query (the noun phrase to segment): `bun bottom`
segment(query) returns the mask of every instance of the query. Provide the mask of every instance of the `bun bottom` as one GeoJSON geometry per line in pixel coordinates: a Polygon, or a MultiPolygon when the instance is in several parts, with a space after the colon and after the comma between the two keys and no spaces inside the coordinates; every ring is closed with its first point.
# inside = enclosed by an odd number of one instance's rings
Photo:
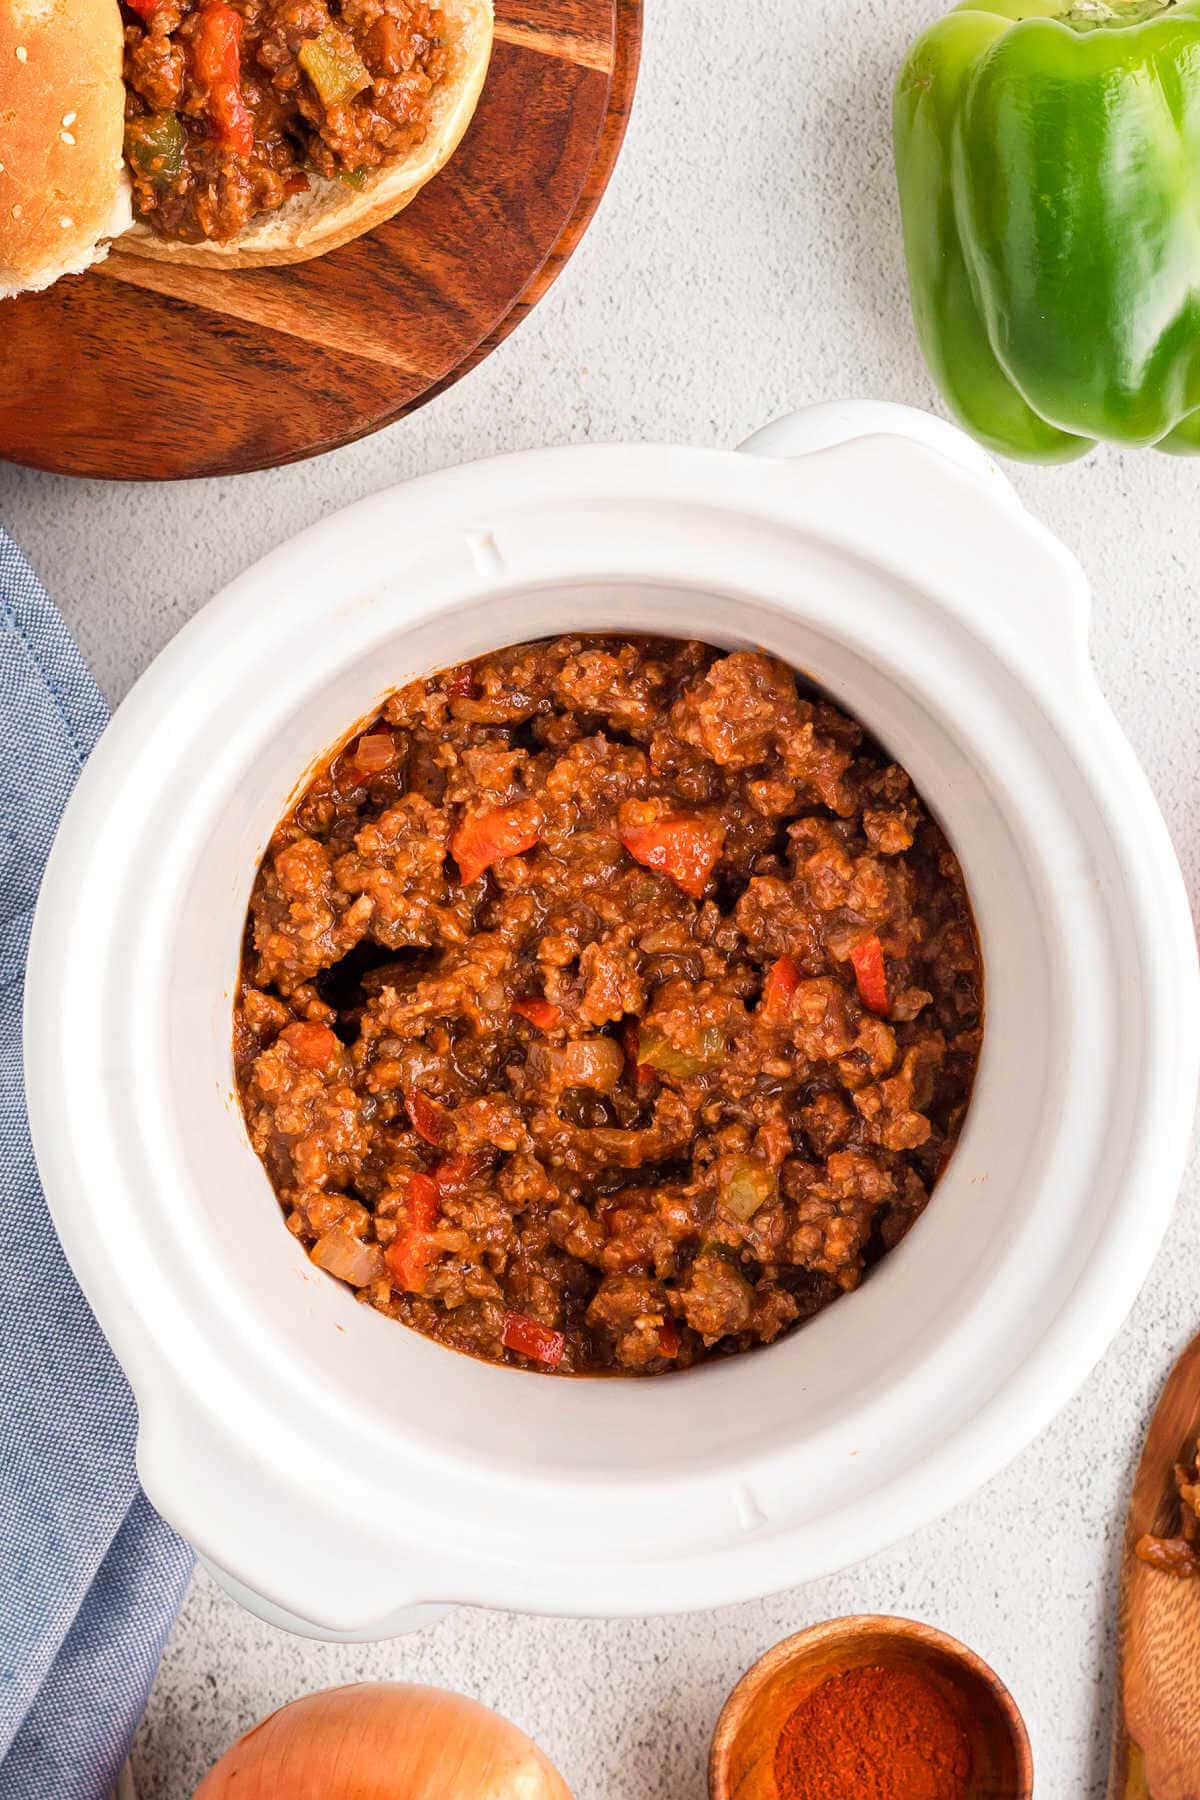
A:
{"type": "Polygon", "coordinates": [[[309,188],[249,225],[232,240],[189,243],[161,237],[147,224],[138,221],[111,246],[115,255],[201,267],[232,269],[278,266],[304,261],[328,252],[381,224],[411,202],[452,156],[472,119],[487,73],[493,37],[493,0],[442,0],[448,68],[432,92],[428,130],[422,144],[368,175],[361,190],[331,179],[313,178],[309,188]]]}

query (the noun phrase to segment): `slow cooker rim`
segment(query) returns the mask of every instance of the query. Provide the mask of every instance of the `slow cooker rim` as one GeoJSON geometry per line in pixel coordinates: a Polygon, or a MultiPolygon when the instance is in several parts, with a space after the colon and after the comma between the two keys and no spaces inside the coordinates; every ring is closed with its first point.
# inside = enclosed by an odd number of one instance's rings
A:
{"type": "MultiPolygon", "coordinates": [[[[1103,704],[1098,689],[1093,689],[1094,693],[1094,697],[1106,721],[1104,731],[1113,734],[1108,749],[1116,751],[1119,755],[1122,750],[1129,755],[1131,760],[1131,754],[1117,730],[1115,723],[1111,718],[1103,704]]],[[[685,453],[690,457],[716,457],[724,460],[728,453],[714,452],[689,452],[685,453]]],[[[1173,858],[1167,849],[1166,861],[1169,871],[1173,871],[1174,879],[1178,882],[1178,870],[1173,858]]],[[[561,452],[550,453],[544,452],[536,453],[531,453],[534,458],[543,458],[552,453],[556,458],[562,456],[561,452]]],[[[1023,1438],[1028,1435],[1022,1428],[1018,1427],[1014,1435],[1023,1438]]],[[[744,1583],[737,1583],[737,1594],[744,1594],[744,1583]]],[[[286,546],[284,550],[294,553],[296,547],[295,542],[290,546],[286,546]]],[[[376,503],[372,501],[360,503],[360,506],[371,506],[376,503]]],[[[505,462],[520,461],[525,459],[517,458],[519,459],[503,459],[505,462]]],[[[589,450],[586,454],[594,457],[596,453],[589,450]]],[[[926,1511],[926,1508],[920,1507],[915,1510],[922,1511],[926,1511]]],[[[1140,771],[1137,771],[1138,778],[1144,782],[1140,775],[1140,771]]],[[[434,477],[425,480],[435,480],[438,478],[434,477]]],[[[241,585],[242,584],[235,584],[235,588],[241,585]]],[[[732,1595],[728,1597],[737,1597],[737,1595],[732,1595]]],[[[243,577],[243,582],[248,578],[243,577]]],[[[1193,1046],[1193,1058],[1194,1056],[1194,1044],[1193,1046]]],[[[1072,1386],[1076,1383],[1072,1380],[1072,1386]]],[[[274,560],[272,557],[268,562],[274,560]]],[[[376,501],[380,498],[376,496],[376,501]]],[[[276,556],[280,555],[277,551],[276,556]]],[[[1000,1396],[996,1397],[999,1401],[1000,1396]]],[[[359,509],[350,509],[356,511],[359,509]]],[[[1182,1156],[1182,1150],[1179,1155],[1182,1156]]],[[[1134,767],[1136,771],[1136,763],[1134,767]]],[[[727,1552],[726,1555],[731,1554],[727,1552]]]]}

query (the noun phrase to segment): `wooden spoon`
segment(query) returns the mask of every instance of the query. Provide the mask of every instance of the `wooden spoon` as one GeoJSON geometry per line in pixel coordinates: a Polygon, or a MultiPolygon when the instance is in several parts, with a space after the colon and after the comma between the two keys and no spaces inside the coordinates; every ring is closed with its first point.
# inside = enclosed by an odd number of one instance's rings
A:
{"type": "Polygon", "coordinates": [[[1178,1527],[1179,1504],[1174,1475],[1175,1464],[1192,1461],[1200,1431],[1200,1340],[1198,1336],[1187,1348],[1170,1375],[1151,1420],[1128,1511],[1123,1545],[1119,1609],[1119,1677],[1108,1800],[1196,1800],[1200,1795],[1200,1580],[1180,1578],[1149,1567],[1136,1557],[1135,1546],[1144,1534],[1172,1536],[1178,1527]]]}

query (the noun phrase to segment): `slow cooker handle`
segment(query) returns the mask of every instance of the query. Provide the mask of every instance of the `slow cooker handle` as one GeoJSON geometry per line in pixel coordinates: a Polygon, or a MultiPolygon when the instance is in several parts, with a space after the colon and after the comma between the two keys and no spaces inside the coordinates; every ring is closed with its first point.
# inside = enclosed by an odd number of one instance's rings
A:
{"type": "Polygon", "coordinates": [[[138,1475],[148,1499],[192,1546],[220,1586],[257,1616],[300,1635],[333,1640],[365,1641],[404,1634],[436,1619],[444,1609],[413,1590],[421,1577],[437,1591],[438,1575],[427,1556],[409,1580],[394,1566],[386,1539],[373,1535],[368,1517],[352,1538],[346,1535],[343,1513],[324,1494],[321,1472],[257,1455],[243,1443],[232,1453],[224,1426],[204,1405],[165,1390],[150,1394],[139,1385],[138,1475]]]}
{"type": "Polygon", "coordinates": [[[920,581],[975,632],[984,632],[1024,667],[1029,679],[1094,683],[1087,643],[1090,597],[1087,579],[1077,559],[1035,519],[990,454],[955,425],[915,408],[893,403],[851,400],[811,405],[781,417],[754,433],[739,449],[779,465],[794,464],[796,484],[807,487],[799,466],[811,457],[814,485],[805,504],[819,508],[824,494],[843,526],[846,492],[863,472],[869,491],[879,493],[887,521],[880,528],[892,558],[889,567],[920,571],[920,581]],[[871,456],[873,446],[888,455],[871,456]],[[861,468],[854,452],[864,451],[861,468]]]}
{"type": "Polygon", "coordinates": [[[836,447],[859,438],[875,436],[899,437],[933,449],[1019,506],[1019,497],[989,453],[955,425],[919,409],[896,403],[859,400],[815,403],[784,415],[757,431],[738,448],[747,453],[774,459],[793,459],[836,447]]]}

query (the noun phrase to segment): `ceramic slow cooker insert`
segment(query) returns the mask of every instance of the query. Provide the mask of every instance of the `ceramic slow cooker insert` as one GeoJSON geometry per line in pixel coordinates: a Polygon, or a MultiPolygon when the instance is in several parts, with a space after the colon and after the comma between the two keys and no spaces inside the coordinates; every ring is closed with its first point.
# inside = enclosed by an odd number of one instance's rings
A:
{"type": "Polygon", "coordinates": [[[855,1560],[942,1512],[1028,1442],[1066,1399],[1110,1341],[1141,1283],[1168,1219],[1188,1139],[1198,1059],[1196,952],[1180,874],[1149,790],[1096,685],[1086,654],[1087,593],[1079,565],[1027,514],[993,464],[954,430],[901,408],[823,407],[768,428],[743,454],[650,447],[576,448],[509,457],[416,480],[324,521],[235,581],[177,637],[127,699],[84,773],[52,854],[32,940],[27,1007],[28,1102],[46,1191],[68,1255],[131,1380],[140,1410],[139,1468],[149,1496],[241,1598],[267,1615],[316,1631],[379,1636],[406,1624],[411,1606],[451,1601],[571,1614],[634,1614],[714,1605],[789,1585],[855,1560]],[[499,645],[571,630],[650,632],[767,648],[820,684],[905,766],[959,853],[977,915],[987,975],[987,1030],[974,1099],[958,1148],[925,1215],[862,1287],[771,1348],[653,1380],[553,1380],[460,1357],[358,1304],[292,1241],[242,1126],[231,1074],[231,1009],[248,894],[264,844],[308,767],[393,686],[499,645]]]}

